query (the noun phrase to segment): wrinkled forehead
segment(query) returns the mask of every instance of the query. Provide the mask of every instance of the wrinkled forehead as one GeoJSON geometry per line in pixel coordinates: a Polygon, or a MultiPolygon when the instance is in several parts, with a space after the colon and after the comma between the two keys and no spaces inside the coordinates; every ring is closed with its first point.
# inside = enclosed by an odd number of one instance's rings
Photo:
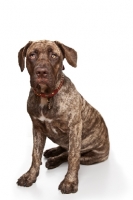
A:
{"type": "Polygon", "coordinates": [[[28,49],[27,52],[28,53],[35,50],[41,50],[39,51],[44,52],[49,48],[51,48],[54,52],[55,53],[60,56],[61,53],[59,48],[58,47],[55,43],[55,42],[47,40],[38,40],[40,41],[33,42],[28,49]]]}

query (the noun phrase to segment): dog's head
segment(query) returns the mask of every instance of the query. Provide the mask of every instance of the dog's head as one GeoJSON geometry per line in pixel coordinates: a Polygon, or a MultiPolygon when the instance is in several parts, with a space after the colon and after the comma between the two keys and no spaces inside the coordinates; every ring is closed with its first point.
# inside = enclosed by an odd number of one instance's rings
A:
{"type": "Polygon", "coordinates": [[[68,47],[61,43],[57,41],[54,42],[46,40],[40,40],[42,41],[31,42],[33,41],[28,42],[23,48],[21,48],[18,54],[18,58],[19,64],[21,71],[23,71],[25,66],[25,56],[26,58],[26,66],[30,76],[31,87],[35,88],[35,89],[43,91],[48,93],[55,89],[56,84],[60,79],[62,75],[63,61],[64,57],[71,66],[76,67],[77,61],[77,54],[75,50],[69,47],[68,47]]]}

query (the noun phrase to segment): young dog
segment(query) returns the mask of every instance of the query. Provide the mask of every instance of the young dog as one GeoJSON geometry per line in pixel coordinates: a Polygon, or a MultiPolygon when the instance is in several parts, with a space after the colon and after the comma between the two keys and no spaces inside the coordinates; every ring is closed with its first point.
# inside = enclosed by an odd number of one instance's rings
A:
{"type": "Polygon", "coordinates": [[[33,124],[33,144],[32,163],[30,169],[23,175],[19,178],[17,184],[21,186],[31,186],[36,180],[39,173],[40,165],[46,138],[47,137],[51,139],[55,143],[60,146],[45,151],[44,156],[48,159],[45,166],[50,169],[57,167],[63,162],[68,161],[68,170],[63,181],[59,184],[59,189],[63,193],[75,193],[78,189],[78,172],[80,164],[89,165],[105,161],[108,157],[109,153],[109,142],[108,131],[104,121],[99,112],[95,109],[79,94],[71,80],[62,72],[63,66],[63,61],[64,57],[71,66],[76,67],[77,61],[77,54],[75,50],[57,41],[40,40],[42,41],[29,42],[22,48],[20,50],[18,54],[19,66],[23,72],[26,58],[26,66],[30,76],[31,88],[27,104],[27,109],[33,124]]]}

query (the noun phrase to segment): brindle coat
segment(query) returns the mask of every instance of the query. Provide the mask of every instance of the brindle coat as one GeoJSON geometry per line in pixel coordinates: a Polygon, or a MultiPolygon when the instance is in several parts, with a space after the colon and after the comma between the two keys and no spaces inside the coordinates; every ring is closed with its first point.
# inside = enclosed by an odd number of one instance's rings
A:
{"type": "Polygon", "coordinates": [[[75,50],[66,46],[58,41],[53,42],[45,40],[42,41],[30,42],[19,51],[18,57],[21,70],[22,72],[24,69],[24,61],[26,56],[26,66],[30,75],[31,88],[27,104],[27,109],[33,123],[33,146],[32,163],[30,169],[18,179],[18,185],[27,187],[32,185],[36,180],[39,173],[43,151],[45,143],[46,137],[50,138],[54,142],[60,146],[45,151],[44,156],[48,159],[45,166],[49,169],[52,169],[58,166],[63,162],[68,161],[68,170],[63,181],[59,184],[59,189],[63,193],[75,193],[78,189],[78,172],[80,164],[89,165],[104,161],[108,158],[109,150],[109,144],[108,131],[104,121],[99,112],[95,109],[79,94],[74,85],[68,77],[64,75],[63,85],[56,95],[48,99],[35,95],[34,89],[39,93],[49,94],[59,86],[63,74],[62,70],[63,66],[63,59],[65,58],[71,66],[76,67],[77,59],[77,54],[75,50]]]}

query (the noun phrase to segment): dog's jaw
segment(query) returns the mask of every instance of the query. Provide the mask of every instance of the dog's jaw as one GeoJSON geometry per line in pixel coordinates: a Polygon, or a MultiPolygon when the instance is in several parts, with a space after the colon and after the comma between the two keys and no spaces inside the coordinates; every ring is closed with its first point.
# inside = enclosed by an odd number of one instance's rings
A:
{"type": "Polygon", "coordinates": [[[47,85],[45,84],[40,83],[39,85],[41,89],[41,92],[44,93],[45,93],[46,89],[47,89],[47,85]]]}

